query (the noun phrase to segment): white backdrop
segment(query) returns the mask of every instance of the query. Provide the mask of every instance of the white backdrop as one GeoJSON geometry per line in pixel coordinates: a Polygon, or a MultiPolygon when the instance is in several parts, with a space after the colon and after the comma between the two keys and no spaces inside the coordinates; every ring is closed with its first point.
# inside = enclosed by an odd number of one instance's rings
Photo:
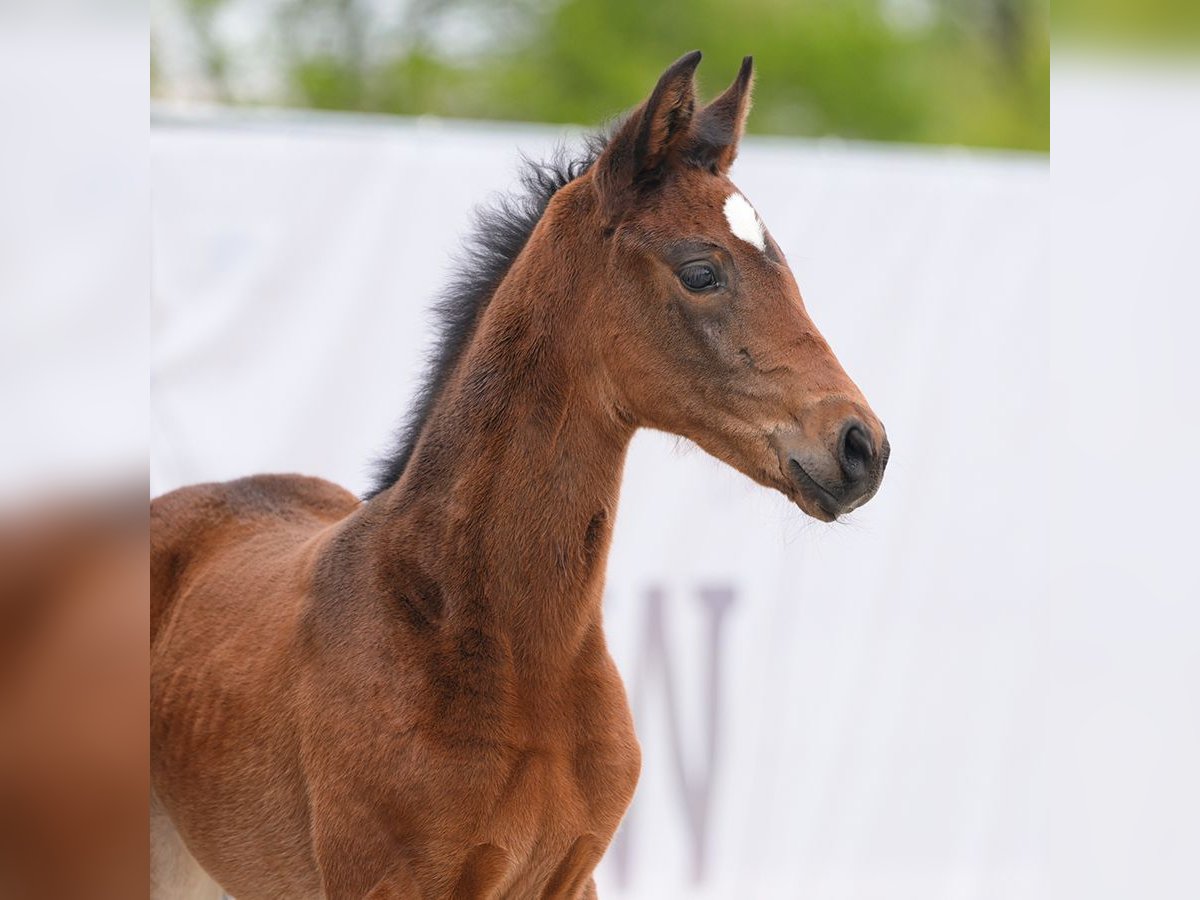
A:
{"type": "MultiPolygon", "coordinates": [[[[608,580],[607,629],[635,706],[644,753],[643,775],[634,807],[599,876],[604,898],[1008,898],[1045,896],[1044,684],[1047,676],[1046,519],[1036,514],[1048,423],[1049,165],[1042,158],[748,139],[734,175],[788,256],[814,318],[889,429],[893,457],[879,496],[844,524],[823,526],[689,446],[650,432],[636,437],[627,469],[608,580]]],[[[511,185],[518,151],[541,155],[562,135],[552,129],[345,118],[160,113],[152,135],[153,239],[152,491],[264,471],[300,471],[364,489],[370,460],[387,446],[422,367],[429,303],[443,282],[472,205],[511,185]]]]}

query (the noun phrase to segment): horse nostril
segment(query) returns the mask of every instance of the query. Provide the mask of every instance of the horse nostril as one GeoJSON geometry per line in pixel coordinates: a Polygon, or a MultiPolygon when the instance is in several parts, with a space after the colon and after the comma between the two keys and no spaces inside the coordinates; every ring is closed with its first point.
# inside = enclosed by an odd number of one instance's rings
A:
{"type": "Polygon", "coordinates": [[[847,481],[859,481],[868,476],[874,462],[875,452],[871,439],[863,427],[857,423],[851,423],[843,432],[839,452],[840,463],[847,481]]]}

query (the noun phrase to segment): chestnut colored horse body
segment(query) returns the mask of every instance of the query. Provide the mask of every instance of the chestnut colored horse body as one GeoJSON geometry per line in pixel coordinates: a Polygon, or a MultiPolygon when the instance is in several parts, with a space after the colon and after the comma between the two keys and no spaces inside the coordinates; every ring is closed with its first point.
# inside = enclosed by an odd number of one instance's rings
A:
{"type": "Polygon", "coordinates": [[[483,221],[482,259],[443,305],[444,346],[404,442],[366,503],[327,481],[297,476],[263,476],[180,489],[152,503],[152,891],[155,897],[219,897],[216,881],[239,900],[259,898],[594,898],[593,872],[633,795],[641,760],[624,691],[600,625],[602,584],[626,450],[635,429],[646,426],[685,436],[760,483],[781,490],[812,516],[828,521],[868,500],[880,482],[888,451],[883,428],[808,317],[783,255],[728,177],[749,105],[750,60],[724,95],[696,109],[693,52],[669,67],[648,99],[583,161],[563,169],[535,168],[525,181],[533,196],[483,221]]]}

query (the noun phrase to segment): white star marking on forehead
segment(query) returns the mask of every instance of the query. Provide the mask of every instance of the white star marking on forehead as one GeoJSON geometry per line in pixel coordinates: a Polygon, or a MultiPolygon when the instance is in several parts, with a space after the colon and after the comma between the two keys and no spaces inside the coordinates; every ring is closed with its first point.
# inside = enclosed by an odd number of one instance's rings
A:
{"type": "Polygon", "coordinates": [[[765,235],[762,223],[754,209],[740,193],[735,192],[726,199],[723,210],[730,228],[734,235],[756,247],[760,251],[765,251],[765,235]]]}

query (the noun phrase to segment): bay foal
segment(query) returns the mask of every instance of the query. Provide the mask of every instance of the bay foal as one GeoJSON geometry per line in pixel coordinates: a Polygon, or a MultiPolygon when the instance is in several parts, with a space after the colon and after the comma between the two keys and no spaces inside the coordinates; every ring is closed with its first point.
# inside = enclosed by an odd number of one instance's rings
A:
{"type": "Polygon", "coordinates": [[[726,93],[699,110],[693,97],[698,51],[672,64],[644,103],[576,165],[534,168],[526,178],[529,197],[483,220],[476,264],[443,304],[443,349],[399,449],[365,503],[329,482],[297,476],[262,476],[177,490],[152,503],[152,889],[155,897],[217,896],[216,882],[240,900],[260,898],[594,898],[593,872],[631,799],[641,763],[623,687],[605,646],[601,622],[602,586],[626,449],[637,427],[681,434],[762,484],[782,491],[813,517],[828,521],[868,500],[878,486],[889,451],[883,428],[810,320],[784,258],[753,209],[728,178],[750,102],[750,59],[726,93]]]}

